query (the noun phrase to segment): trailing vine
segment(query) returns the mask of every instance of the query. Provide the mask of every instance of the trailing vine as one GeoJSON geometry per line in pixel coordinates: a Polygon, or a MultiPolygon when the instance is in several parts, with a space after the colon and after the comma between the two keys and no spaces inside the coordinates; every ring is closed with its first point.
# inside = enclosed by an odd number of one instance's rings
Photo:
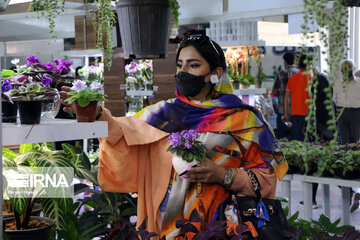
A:
{"type": "Polygon", "coordinates": [[[92,15],[92,22],[96,32],[97,36],[97,41],[96,45],[98,49],[100,49],[102,53],[105,66],[110,70],[112,63],[113,42],[112,41],[112,32],[113,26],[116,21],[115,14],[113,10],[113,7],[110,0],[98,0],[96,3],[96,10],[91,11],[92,15]]]}
{"type": "Polygon", "coordinates": [[[65,0],[59,0],[61,1],[53,0],[33,0],[30,6],[28,11],[33,12],[38,12],[38,18],[42,17],[46,18],[49,24],[50,34],[51,38],[55,39],[57,38],[55,34],[55,17],[61,13],[62,12],[64,12],[65,2],[65,0]],[[60,5],[58,4],[60,1],[60,5]]]}
{"type": "MultiPolygon", "coordinates": [[[[347,57],[347,36],[348,29],[347,25],[348,13],[347,8],[343,6],[342,0],[333,0],[333,8],[331,11],[327,10],[327,4],[331,1],[327,0],[304,0],[304,24],[302,25],[303,35],[305,39],[304,48],[307,56],[306,67],[307,72],[315,68],[314,63],[318,61],[318,52],[311,53],[305,45],[310,42],[311,44],[315,44],[315,33],[309,33],[308,23],[315,24],[315,19],[319,27],[318,31],[321,42],[327,51],[320,52],[323,54],[327,53],[326,61],[330,69],[324,72],[328,75],[329,85],[324,91],[327,98],[324,102],[331,118],[327,123],[328,130],[334,133],[333,138],[324,149],[330,157],[332,156],[336,148],[338,141],[338,133],[336,125],[337,120],[332,101],[332,88],[336,79],[340,61],[347,57]]],[[[316,101],[318,81],[315,73],[312,81],[309,82],[308,90],[310,98],[308,102],[309,106],[308,114],[306,118],[307,124],[305,135],[305,141],[308,141],[310,136],[315,137],[315,142],[320,141],[317,135],[316,122],[316,101]]],[[[318,164],[318,169],[316,175],[321,175],[326,168],[328,162],[325,160],[318,164]]],[[[306,153],[304,160],[306,172],[307,173],[309,169],[308,158],[306,153]]],[[[309,152],[306,144],[304,151],[309,152]]]]}
{"type": "Polygon", "coordinates": [[[179,10],[180,6],[177,0],[169,0],[169,4],[171,11],[172,16],[174,17],[174,22],[175,20],[176,27],[179,27],[179,14],[180,16],[179,10]]]}

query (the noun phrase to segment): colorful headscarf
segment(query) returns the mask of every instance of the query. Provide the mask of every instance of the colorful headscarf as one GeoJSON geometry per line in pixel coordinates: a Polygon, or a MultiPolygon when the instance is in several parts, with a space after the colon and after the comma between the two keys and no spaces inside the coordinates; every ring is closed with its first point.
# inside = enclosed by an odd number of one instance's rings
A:
{"type": "MultiPolygon", "coordinates": [[[[268,167],[272,169],[280,180],[283,178],[287,171],[288,166],[278,146],[277,141],[273,133],[259,110],[243,103],[238,97],[232,94],[219,94],[218,98],[203,102],[191,100],[182,96],[177,93],[177,98],[166,101],[161,101],[154,105],[146,107],[135,115],[149,124],[163,131],[171,133],[181,131],[185,129],[194,129],[200,132],[209,132],[226,134],[253,142],[257,143],[260,148],[262,158],[268,167]]],[[[230,81],[230,90],[227,86],[227,82],[223,82],[216,87],[222,91],[228,91],[232,90],[230,81]]],[[[222,78],[221,81],[227,81],[222,78]]]]}

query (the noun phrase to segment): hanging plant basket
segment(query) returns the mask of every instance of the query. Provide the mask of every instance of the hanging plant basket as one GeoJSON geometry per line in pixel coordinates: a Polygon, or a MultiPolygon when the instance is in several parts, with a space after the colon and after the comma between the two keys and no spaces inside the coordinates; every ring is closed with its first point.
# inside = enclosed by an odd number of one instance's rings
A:
{"type": "Polygon", "coordinates": [[[170,15],[169,0],[120,0],[116,5],[123,50],[125,58],[140,58],[144,59],[161,58],[166,58],[168,44],[170,15]]]}

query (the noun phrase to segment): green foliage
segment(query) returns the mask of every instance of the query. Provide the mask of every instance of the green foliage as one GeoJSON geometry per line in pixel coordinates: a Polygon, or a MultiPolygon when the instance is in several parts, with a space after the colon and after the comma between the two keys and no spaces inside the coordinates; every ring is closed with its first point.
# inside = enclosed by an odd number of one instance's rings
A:
{"type": "Polygon", "coordinates": [[[2,70],[1,73],[1,79],[8,79],[14,76],[15,72],[12,70],[2,70]]]}
{"type": "Polygon", "coordinates": [[[167,151],[170,151],[171,153],[175,153],[185,161],[190,162],[191,162],[194,160],[198,161],[199,162],[203,162],[203,160],[206,156],[206,150],[207,152],[206,146],[202,144],[203,143],[199,141],[195,141],[190,150],[183,145],[181,145],[174,148],[171,144],[168,148],[167,151]]]}
{"type": "Polygon", "coordinates": [[[76,91],[72,91],[67,94],[71,95],[72,96],[64,101],[68,102],[70,104],[76,101],[78,102],[81,107],[84,107],[90,104],[90,102],[95,101],[103,101],[105,96],[107,96],[105,94],[97,89],[89,90],[90,89],[86,89],[78,92],[76,91]]]}
{"type": "Polygon", "coordinates": [[[248,87],[251,85],[254,85],[256,82],[256,78],[253,76],[249,74],[245,74],[241,75],[235,74],[235,72],[230,69],[228,69],[228,72],[229,78],[233,80],[233,82],[238,82],[243,85],[243,86],[248,87]]]}
{"type": "Polygon", "coordinates": [[[353,226],[346,225],[342,226],[338,226],[340,222],[340,218],[333,222],[326,216],[322,214],[319,218],[319,220],[311,220],[309,221],[299,218],[299,210],[296,213],[288,218],[288,223],[290,227],[290,232],[293,237],[295,237],[291,239],[305,240],[332,239],[347,239],[346,234],[350,232],[354,233],[358,236],[359,232],[355,230],[353,226]],[[345,238],[339,238],[343,236],[345,238]]]}
{"type": "Polygon", "coordinates": [[[97,34],[97,42],[96,44],[97,48],[101,50],[104,60],[105,67],[106,65],[109,71],[112,64],[112,53],[113,49],[112,36],[112,31],[114,23],[116,23],[115,14],[113,10],[112,1],[106,0],[97,0],[96,3],[96,10],[92,11],[91,13],[93,17],[92,18],[93,25],[97,34]]]}
{"type": "Polygon", "coordinates": [[[179,10],[180,6],[177,0],[169,0],[169,4],[171,11],[172,16],[174,17],[174,22],[175,20],[176,27],[179,27],[179,14],[180,16],[179,10]]]}
{"type": "Polygon", "coordinates": [[[50,34],[53,39],[57,38],[55,34],[55,17],[61,13],[62,12],[64,12],[65,0],[60,0],[60,4],[59,6],[59,1],[55,0],[33,0],[30,6],[29,11],[37,11],[39,15],[38,17],[45,17],[46,19],[49,23],[50,34]]]}
{"type": "Polygon", "coordinates": [[[360,169],[360,145],[352,144],[340,146],[336,146],[333,152],[329,153],[328,151],[330,148],[328,147],[329,143],[321,145],[317,144],[304,143],[297,141],[281,141],[280,144],[282,147],[283,152],[288,162],[290,171],[294,173],[299,173],[312,174],[319,177],[326,175],[331,175],[340,178],[345,178],[358,177],[357,169],[360,169]]]}
{"type": "MultiPolygon", "coordinates": [[[[56,151],[51,143],[43,143],[42,145],[38,144],[26,144],[20,145],[19,154],[18,154],[8,149],[3,148],[3,167],[13,167],[22,166],[34,168],[35,167],[49,167],[54,170],[57,167],[70,167],[74,169],[75,175],[79,178],[92,176],[87,169],[82,158],[69,150],[67,152],[63,151],[56,151]],[[77,155],[76,159],[73,158],[77,155]]],[[[37,198],[37,196],[31,196],[27,198],[20,196],[17,198],[9,198],[14,208],[14,213],[16,221],[17,229],[23,228],[27,228],[29,221],[29,217],[35,202],[39,202],[46,217],[52,218],[55,222],[57,230],[63,230],[67,229],[67,221],[68,209],[71,208],[73,201],[71,198],[37,198]]],[[[56,195],[61,196],[61,191],[56,195]]],[[[60,190],[51,190],[55,192],[60,190]]],[[[72,149],[69,146],[68,149],[72,149]]]]}

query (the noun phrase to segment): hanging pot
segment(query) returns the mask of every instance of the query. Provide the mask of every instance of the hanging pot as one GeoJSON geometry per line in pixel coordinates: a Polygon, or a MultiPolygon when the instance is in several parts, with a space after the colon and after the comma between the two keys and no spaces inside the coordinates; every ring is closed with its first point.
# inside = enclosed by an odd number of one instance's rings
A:
{"type": "Polygon", "coordinates": [[[197,160],[194,160],[190,162],[188,162],[184,160],[176,154],[172,154],[172,164],[174,169],[180,176],[186,173],[187,169],[187,168],[192,167],[199,163],[197,160]]]}
{"type": "Polygon", "coordinates": [[[39,124],[40,122],[42,107],[42,105],[43,101],[39,100],[41,101],[19,101],[15,102],[18,104],[20,120],[21,124],[39,124]]]}
{"type": "Polygon", "coordinates": [[[234,89],[239,89],[240,84],[238,83],[240,82],[234,82],[233,80],[232,84],[234,89]]]}
{"type": "MultiPolygon", "coordinates": [[[[7,237],[7,238],[4,239],[13,240],[40,240],[38,239],[46,240],[50,240],[50,236],[51,230],[54,226],[55,224],[54,220],[48,218],[31,216],[30,218],[30,222],[33,221],[39,221],[44,224],[44,226],[37,228],[28,229],[20,230],[6,230],[6,227],[5,229],[5,233],[7,237]]],[[[7,218],[3,220],[3,224],[5,225],[10,223],[14,221],[14,220],[13,216],[12,218],[7,218]]]]}
{"type": "Polygon", "coordinates": [[[94,101],[90,102],[90,104],[84,107],[82,107],[77,103],[79,102],[75,101],[74,104],[76,108],[76,117],[78,122],[93,122],[95,121],[96,115],[97,101],[94,101]]]}
{"type": "Polygon", "coordinates": [[[170,15],[169,0],[119,0],[116,4],[119,25],[123,50],[125,58],[151,59],[152,58],[166,58],[168,44],[170,15]]]}
{"type": "Polygon", "coordinates": [[[16,123],[17,114],[17,110],[18,108],[17,104],[15,104],[8,102],[4,102],[3,100],[2,105],[2,120],[3,122],[12,123],[16,123]]]}

